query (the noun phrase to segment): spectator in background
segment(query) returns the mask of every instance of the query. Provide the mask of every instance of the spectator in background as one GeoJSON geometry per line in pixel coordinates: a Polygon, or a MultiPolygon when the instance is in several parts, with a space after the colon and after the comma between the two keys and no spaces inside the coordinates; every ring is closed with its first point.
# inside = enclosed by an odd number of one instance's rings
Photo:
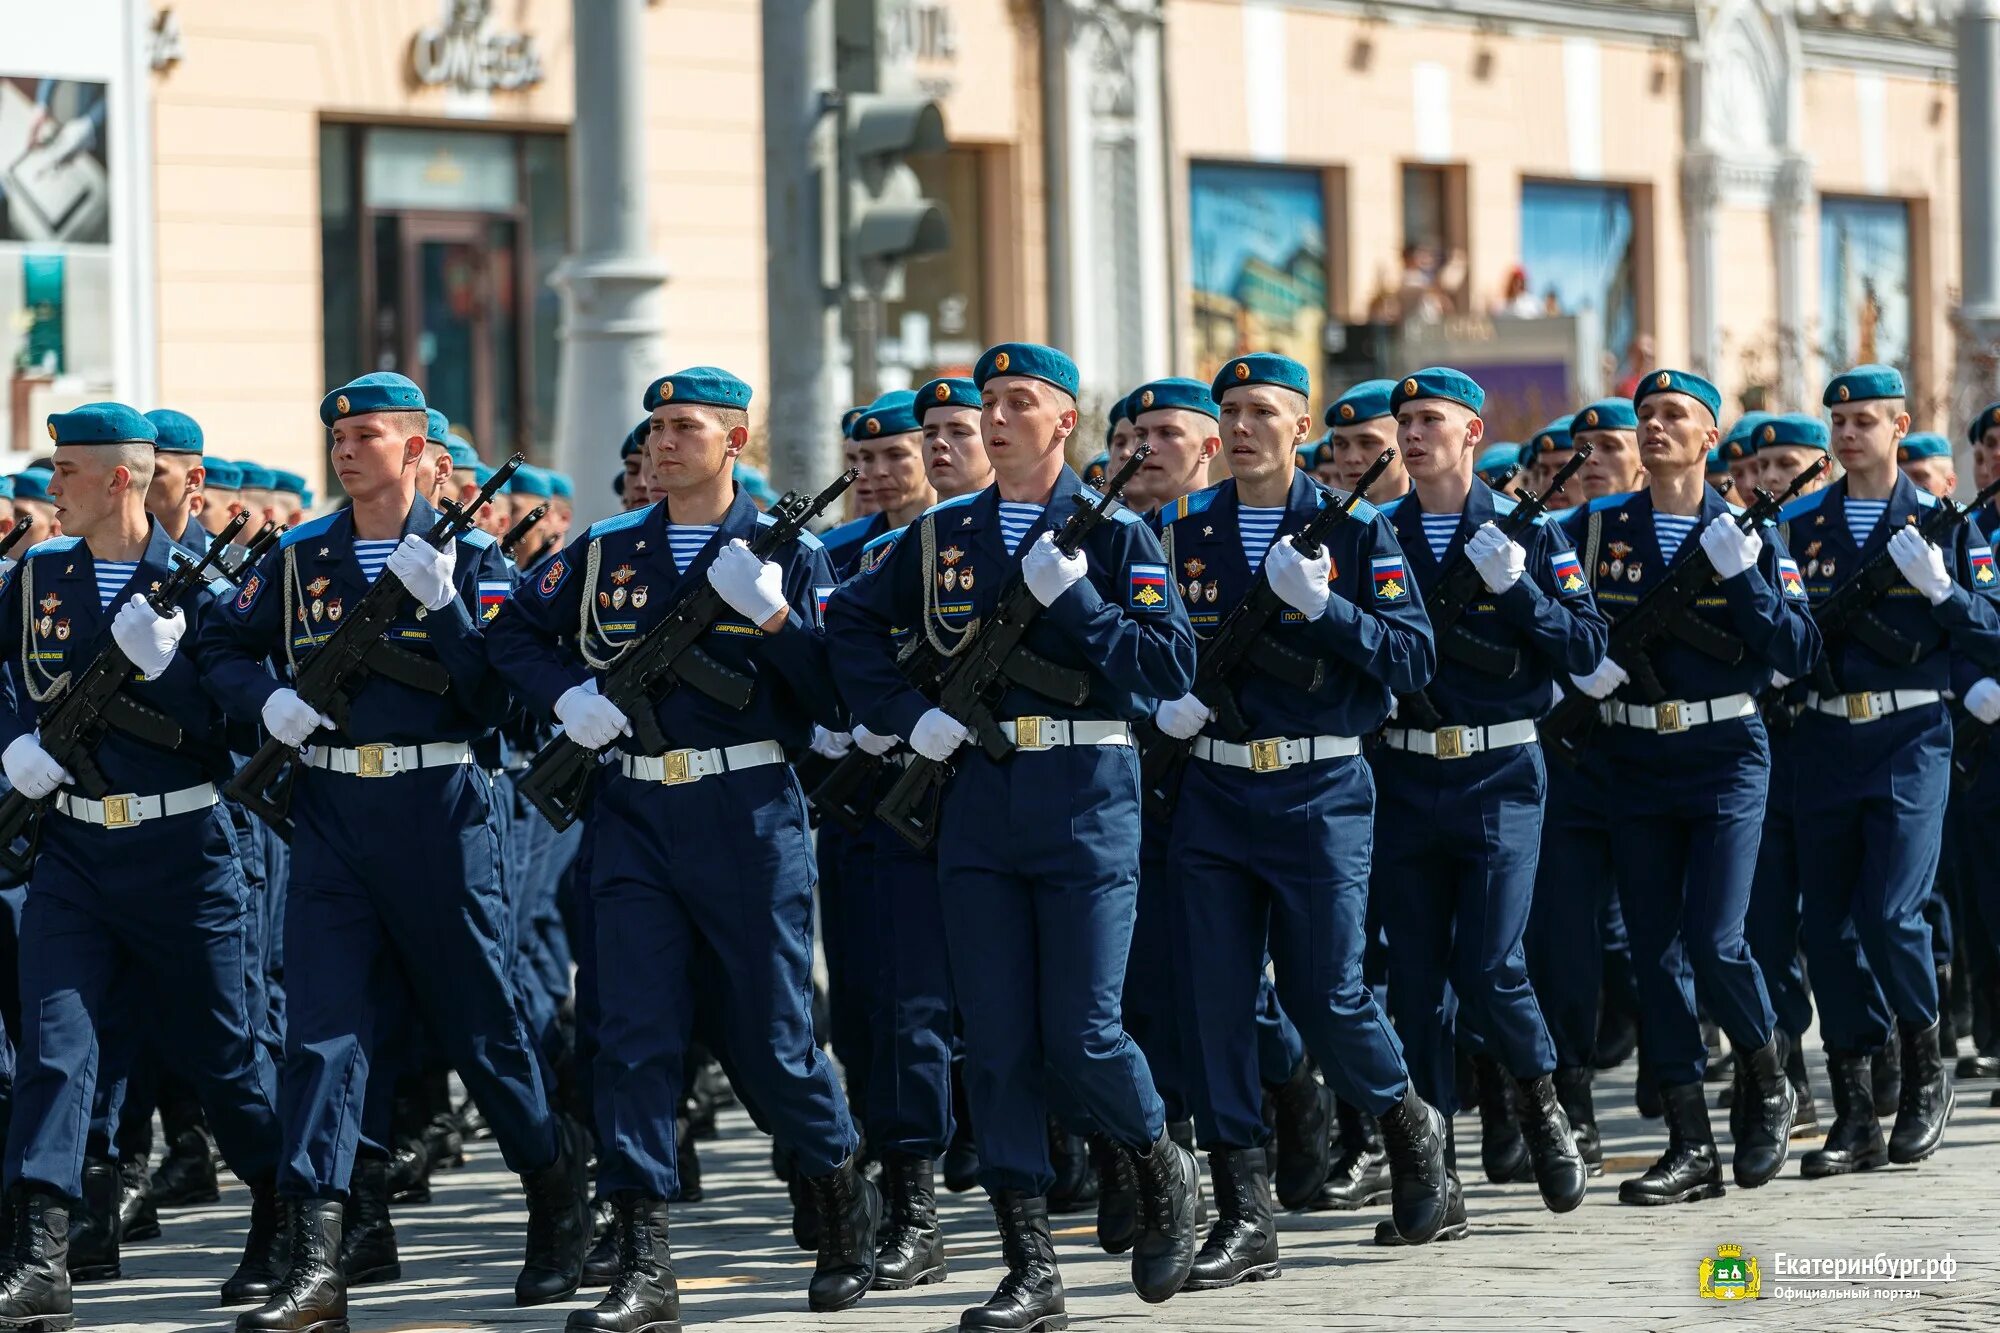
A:
{"type": "Polygon", "coordinates": [[[1413,244],[1403,247],[1403,269],[1396,300],[1395,322],[1436,322],[1456,311],[1454,294],[1463,284],[1465,269],[1464,254],[1455,252],[1440,264],[1438,247],[1425,244],[1413,244]]]}
{"type": "Polygon", "coordinates": [[[1656,368],[1656,354],[1653,340],[1649,334],[1639,333],[1634,335],[1627,349],[1624,374],[1619,378],[1615,388],[1615,396],[1630,398],[1636,390],[1641,379],[1656,368]]]}
{"type": "Polygon", "coordinates": [[[1542,317],[1545,312],[1543,306],[1533,296],[1525,268],[1517,263],[1509,272],[1504,297],[1492,310],[1493,316],[1529,319],[1542,317]]]}

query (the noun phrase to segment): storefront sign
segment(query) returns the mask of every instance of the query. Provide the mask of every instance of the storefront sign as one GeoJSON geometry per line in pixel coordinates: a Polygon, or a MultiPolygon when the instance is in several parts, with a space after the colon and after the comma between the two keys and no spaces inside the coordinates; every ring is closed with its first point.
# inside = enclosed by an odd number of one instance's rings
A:
{"type": "Polygon", "coordinates": [[[411,41],[410,70],[417,83],[426,86],[446,85],[465,93],[521,90],[539,83],[544,77],[541,52],[532,34],[489,31],[492,0],[444,0],[444,22],[420,30],[411,41]]]}

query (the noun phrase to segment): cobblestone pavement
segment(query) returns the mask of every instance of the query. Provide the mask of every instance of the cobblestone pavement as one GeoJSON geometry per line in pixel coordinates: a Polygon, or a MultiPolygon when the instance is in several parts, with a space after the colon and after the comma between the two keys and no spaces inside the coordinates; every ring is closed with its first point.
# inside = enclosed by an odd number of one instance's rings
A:
{"type": "MultiPolygon", "coordinates": [[[[1191,1293],[1151,1308],[1131,1294],[1127,1265],[1096,1251],[1090,1214],[1055,1219],[1073,1328],[1192,1330],[1421,1330],[1850,1328],[2000,1330],[2000,1110],[1987,1106],[1991,1083],[1966,1084],[1944,1150],[1928,1164],[1821,1183],[1798,1180],[1794,1163],[1770,1187],[1664,1211],[1618,1206],[1614,1182],[1641,1169],[1658,1150],[1663,1131],[1631,1110],[1632,1065],[1600,1077],[1598,1097],[1612,1168],[1577,1211],[1558,1219],[1542,1211],[1532,1186],[1493,1187],[1477,1175],[1476,1118],[1459,1119],[1473,1231],[1464,1241],[1416,1250],[1379,1250],[1369,1239],[1382,1210],[1283,1218],[1284,1274],[1277,1280],[1225,1292],[1191,1293]],[[1917,1283],[1781,1280],[1780,1268],[1804,1258],[1853,1259],[1877,1255],[1956,1261],[1951,1279],[1917,1283]],[[1698,1297],[1699,1262],[1727,1243],[1759,1261],[1762,1298],[1727,1305],[1698,1297]]],[[[736,1111],[723,1117],[721,1138],[701,1144],[708,1201],[674,1209],[673,1240],[687,1326],[726,1325],[765,1329],[940,1330],[954,1327],[959,1309],[982,1299],[999,1277],[997,1244],[979,1194],[942,1197],[952,1268],[945,1283],[906,1293],[874,1293],[842,1316],[808,1315],[803,1294],[812,1258],[791,1247],[784,1192],[768,1170],[768,1142],[736,1111]]],[[[508,1303],[526,1214],[492,1143],[475,1143],[468,1167],[435,1177],[433,1204],[397,1210],[405,1281],[353,1294],[353,1330],[558,1329],[568,1306],[517,1312],[508,1303]]],[[[167,1215],[163,1241],[127,1248],[122,1279],[78,1289],[79,1326],[156,1332],[226,1328],[232,1313],[215,1305],[215,1289],[234,1263],[248,1197],[236,1186],[219,1205],[167,1215]]],[[[1830,1118],[1823,1075],[1814,1059],[1822,1115],[1830,1118]]]]}

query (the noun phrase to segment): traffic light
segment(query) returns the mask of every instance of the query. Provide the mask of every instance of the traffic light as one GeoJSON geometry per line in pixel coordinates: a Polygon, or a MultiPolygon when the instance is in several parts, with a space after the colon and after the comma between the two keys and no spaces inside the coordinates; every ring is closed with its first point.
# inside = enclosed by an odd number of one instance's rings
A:
{"type": "Polygon", "coordinates": [[[944,252],[950,245],[948,218],[938,203],[926,197],[908,157],[944,152],[948,145],[939,104],[927,98],[851,92],[843,99],[841,153],[844,194],[841,234],[847,284],[856,292],[891,302],[903,298],[904,265],[909,259],[944,252]]]}

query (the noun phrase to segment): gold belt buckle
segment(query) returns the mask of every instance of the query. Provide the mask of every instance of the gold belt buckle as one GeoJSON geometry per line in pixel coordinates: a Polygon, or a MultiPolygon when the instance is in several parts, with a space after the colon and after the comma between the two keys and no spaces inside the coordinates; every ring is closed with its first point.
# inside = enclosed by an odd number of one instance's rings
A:
{"type": "Polygon", "coordinates": [[[134,798],[129,795],[107,795],[103,801],[104,817],[104,828],[121,828],[136,825],[139,821],[133,817],[131,807],[134,798]]]}
{"type": "Polygon", "coordinates": [[[1844,696],[1846,719],[1851,722],[1864,722],[1874,720],[1878,717],[1874,692],[1848,693],[1844,696]]]}
{"type": "Polygon", "coordinates": [[[1053,722],[1052,718],[1039,716],[1017,718],[1014,723],[1015,731],[1014,744],[1017,749],[1031,751],[1045,750],[1053,747],[1053,735],[1044,736],[1045,725],[1053,722]]]}
{"type": "Polygon", "coordinates": [[[377,778],[389,776],[387,756],[391,747],[385,744],[368,744],[357,747],[358,763],[357,775],[366,778],[377,778]]]}
{"type": "Polygon", "coordinates": [[[1280,738],[1251,741],[1249,746],[1251,761],[1250,766],[1253,772],[1263,773],[1280,770],[1288,766],[1282,759],[1280,738]]]}
{"type": "Polygon", "coordinates": [[[1461,759],[1473,753],[1470,742],[1471,728],[1463,726],[1450,726],[1439,729],[1435,734],[1436,742],[1436,757],[1440,759],[1461,759]]]}
{"type": "Polygon", "coordinates": [[[666,785],[679,785],[695,780],[698,775],[691,772],[690,760],[694,750],[682,749],[668,752],[662,756],[663,766],[663,773],[660,781],[666,785]]]}
{"type": "Polygon", "coordinates": [[[1660,734],[1678,734],[1688,730],[1689,725],[1684,715],[1682,701],[1672,700],[1655,705],[1656,731],[1660,734]]]}

